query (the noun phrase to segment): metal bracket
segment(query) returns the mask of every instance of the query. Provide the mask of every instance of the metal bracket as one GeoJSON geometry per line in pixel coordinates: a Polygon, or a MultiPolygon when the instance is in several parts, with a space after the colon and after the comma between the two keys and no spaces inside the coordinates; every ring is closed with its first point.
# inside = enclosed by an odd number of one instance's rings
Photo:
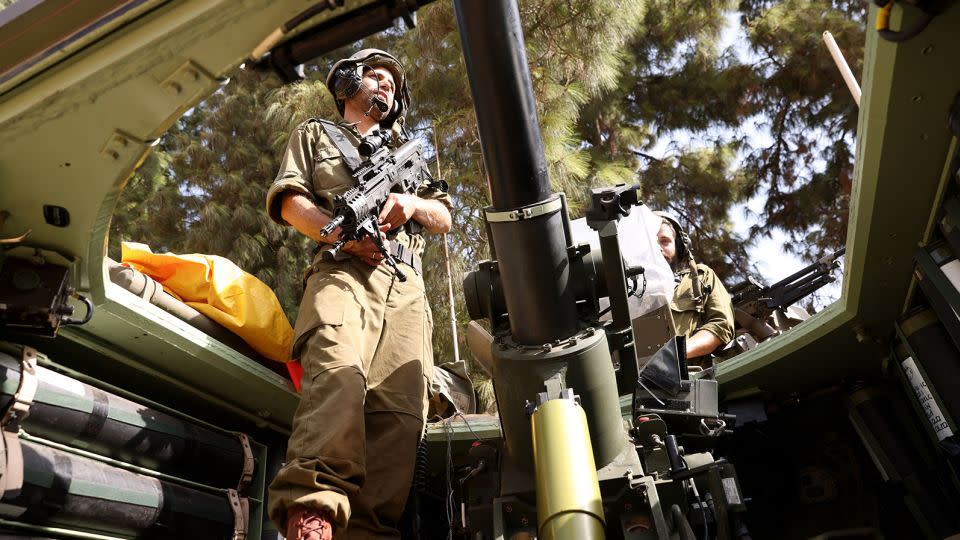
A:
{"type": "Polygon", "coordinates": [[[197,92],[207,85],[218,82],[218,78],[211,73],[205,68],[193,60],[189,59],[166,78],[160,82],[161,88],[175,95],[183,94],[190,95],[197,92]]]}
{"type": "Polygon", "coordinates": [[[508,211],[493,211],[489,209],[485,209],[485,215],[487,222],[493,223],[522,221],[549,214],[561,210],[563,206],[563,202],[560,197],[556,197],[547,201],[529,206],[508,211]]]}
{"type": "Polygon", "coordinates": [[[234,528],[232,540],[246,540],[249,528],[249,502],[247,498],[241,498],[236,490],[228,489],[227,495],[234,517],[234,528]]]}
{"type": "Polygon", "coordinates": [[[255,462],[249,440],[248,435],[239,432],[238,437],[244,454],[242,471],[240,479],[238,483],[237,491],[242,492],[248,487],[253,478],[255,469],[255,462]]]}
{"type": "Polygon", "coordinates": [[[0,421],[3,430],[15,433],[19,430],[20,424],[28,415],[39,385],[37,374],[37,351],[30,347],[24,346],[22,351],[20,380],[18,388],[0,421]]]}
{"type": "Polygon", "coordinates": [[[129,160],[134,158],[134,152],[138,152],[143,153],[143,146],[151,146],[160,140],[145,140],[119,129],[115,129],[100,151],[101,155],[110,159],[119,161],[120,159],[129,160]]]}

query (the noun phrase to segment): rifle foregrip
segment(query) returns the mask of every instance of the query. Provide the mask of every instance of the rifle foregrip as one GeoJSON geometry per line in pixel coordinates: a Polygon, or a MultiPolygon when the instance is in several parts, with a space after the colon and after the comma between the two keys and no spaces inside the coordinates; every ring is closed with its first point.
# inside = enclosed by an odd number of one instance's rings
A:
{"type": "Polygon", "coordinates": [[[331,248],[322,252],[322,256],[323,260],[330,262],[336,260],[337,255],[339,254],[346,241],[340,240],[333,244],[332,244],[331,248]]]}

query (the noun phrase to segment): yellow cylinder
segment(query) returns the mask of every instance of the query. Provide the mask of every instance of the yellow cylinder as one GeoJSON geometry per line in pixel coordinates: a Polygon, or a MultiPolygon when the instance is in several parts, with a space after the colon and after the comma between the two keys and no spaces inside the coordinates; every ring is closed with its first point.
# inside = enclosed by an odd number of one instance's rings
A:
{"type": "Polygon", "coordinates": [[[586,416],[581,407],[572,399],[553,399],[540,406],[531,417],[531,426],[536,477],[538,527],[540,540],[591,540],[604,538],[604,517],[600,492],[586,416]]]}

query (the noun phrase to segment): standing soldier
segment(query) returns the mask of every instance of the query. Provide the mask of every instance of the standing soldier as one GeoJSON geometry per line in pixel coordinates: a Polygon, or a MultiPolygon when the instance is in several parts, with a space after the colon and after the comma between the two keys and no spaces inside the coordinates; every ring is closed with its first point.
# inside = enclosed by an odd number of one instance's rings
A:
{"type": "Polygon", "coordinates": [[[654,212],[663,219],[656,238],[662,254],[675,273],[676,285],[671,307],[677,334],[686,336],[686,354],[688,359],[706,356],[734,338],[734,319],[731,299],[722,282],[708,266],[696,263],[691,250],[689,238],[676,219],[664,212],[654,212]]]}
{"type": "Polygon", "coordinates": [[[403,142],[402,122],[410,102],[404,70],[398,59],[383,51],[368,48],[336,63],[327,78],[327,86],[334,97],[343,122],[308,119],[291,134],[278,174],[267,195],[267,210],[272,220],[295,228],[322,246],[310,267],[295,327],[293,354],[303,363],[302,399],[294,417],[286,462],[270,486],[268,512],[288,540],[331,539],[334,529],[343,529],[346,539],[399,538],[397,527],[413,477],[417,446],[423,429],[429,379],[432,375],[432,320],[424,289],[420,257],[425,246],[421,232],[446,233],[451,227],[450,202],[443,185],[426,181],[416,194],[391,194],[379,215],[380,232],[396,259],[406,265],[407,281],[399,281],[371,238],[347,243],[332,262],[321,256],[337,239],[339,228],[326,238],[320,231],[329,221],[334,197],[355,185],[351,172],[359,163],[357,149],[362,139],[381,129],[392,133],[391,147],[403,142]]]}

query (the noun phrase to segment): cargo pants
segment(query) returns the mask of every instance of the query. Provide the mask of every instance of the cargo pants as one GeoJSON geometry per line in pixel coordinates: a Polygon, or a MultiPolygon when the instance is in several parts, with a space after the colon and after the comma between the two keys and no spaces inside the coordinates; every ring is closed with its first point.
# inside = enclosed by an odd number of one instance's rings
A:
{"type": "Polygon", "coordinates": [[[421,277],[404,264],[407,282],[400,282],[385,263],[375,268],[355,259],[343,262],[317,262],[308,281],[297,322],[303,375],[301,401],[296,411],[285,464],[269,488],[268,512],[272,521],[284,532],[288,508],[299,504],[328,512],[337,528],[336,539],[400,538],[397,529],[413,477],[418,443],[421,438],[426,410],[428,384],[432,374],[432,320],[421,277]]]}

